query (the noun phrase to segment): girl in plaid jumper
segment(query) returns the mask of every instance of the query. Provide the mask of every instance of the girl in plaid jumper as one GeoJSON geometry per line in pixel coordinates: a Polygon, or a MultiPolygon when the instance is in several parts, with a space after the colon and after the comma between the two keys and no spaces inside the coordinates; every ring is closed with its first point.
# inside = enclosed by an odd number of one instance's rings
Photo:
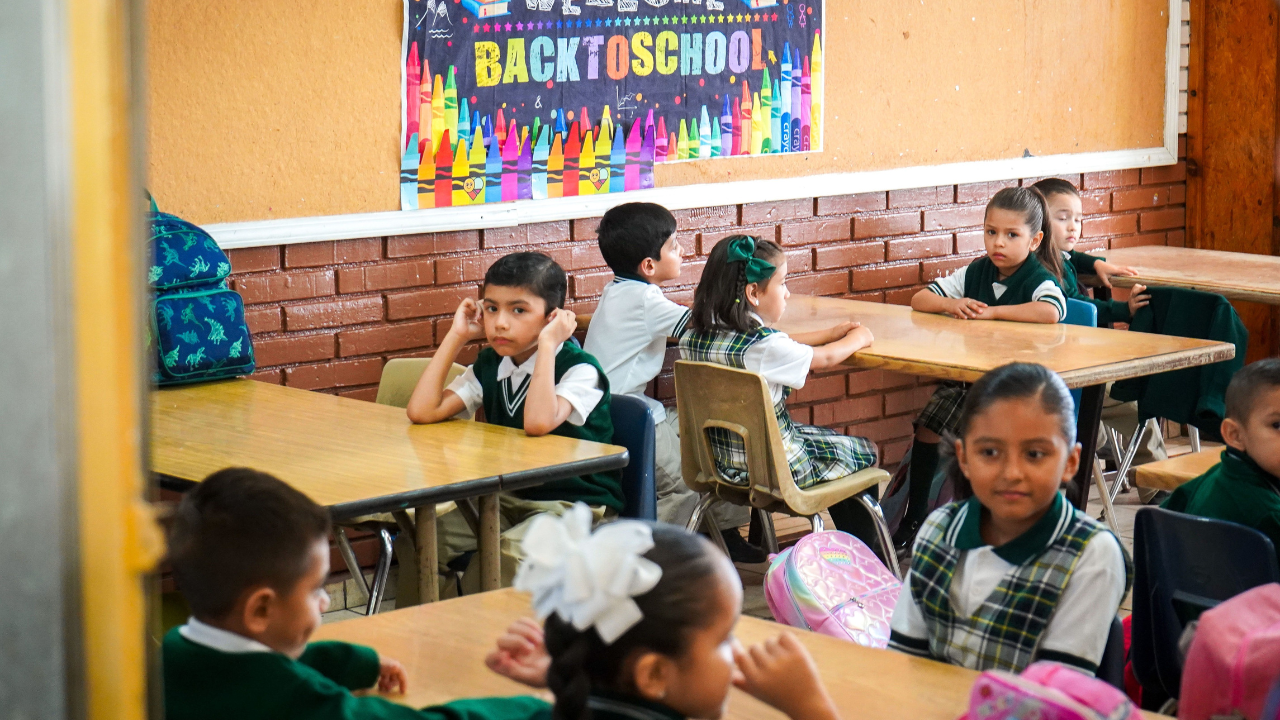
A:
{"type": "MultiPolygon", "coordinates": [[[[768,326],[781,319],[789,293],[786,286],[787,260],[780,247],[772,242],[743,235],[724,239],[711,251],[696,292],[687,331],[679,339],[682,359],[716,363],[761,374],[769,388],[793,479],[800,489],[838,479],[877,464],[877,449],[873,442],[865,438],[844,435],[832,430],[793,422],[785,406],[788,394],[803,386],[810,371],[834,367],[856,351],[871,344],[871,331],[855,322],[846,322],[827,330],[791,337],[768,326]]],[[[714,428],[710,437],[718,469],[730,481],[747,485],[746,451],[739,436],[714,428]]],[[[873,547],[877,546],[873,523],[853,497],[829,508],[836,527],[858,536],[873,547]]]]}
{"type": "Polygon", "coordinates": [[[1066,386],[1057,375],[1040,365],[1016,363],[995,369],[976,382],[966,397],[951,468],[959,499],[930,513],[915,540],[911,565],[891,621],[891,648],[977,670],[996,669],[1019,672],[1035,660],[1053,660],[1091,674],[1097,671],[1117,609],[1131,583],[1131,562],[1115,535],[1066,501],[1059,488],[1073,477],[1080,461],[1081,446],[1076,442],[1075,409],[1066,386]]]}

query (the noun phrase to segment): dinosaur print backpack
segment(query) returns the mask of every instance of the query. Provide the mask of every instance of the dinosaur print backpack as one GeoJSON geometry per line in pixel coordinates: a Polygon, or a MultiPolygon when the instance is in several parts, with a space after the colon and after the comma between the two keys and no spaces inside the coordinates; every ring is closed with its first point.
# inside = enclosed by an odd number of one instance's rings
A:
{"type": "Polygon", "coordinates": [[[154,381],[160,386],[233,377],[252,373],[255,367],[252,343],[246,323],[242,298],[225,283],[231,269],[229,260],[209,234],[197,226],[172,215],[158,211],[153,200],[151,214],[151,262],[148,279],[153,290],[152,313],[148,330],[148,348],[154,347],[157,359],[154,381]]]}

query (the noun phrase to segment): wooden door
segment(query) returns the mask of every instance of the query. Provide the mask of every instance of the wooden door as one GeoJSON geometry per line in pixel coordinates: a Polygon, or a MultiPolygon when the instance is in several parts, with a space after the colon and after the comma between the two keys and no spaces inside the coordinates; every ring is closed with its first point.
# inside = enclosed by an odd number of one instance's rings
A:
{"type": "MultiPolygon", "coordinates": [[[[1187,177],[1187,244],[1191,247],[1229,251],[1280,255],[1280,194],[1276,191],[1280,168],[1277,127],[1280,123],[1280,96],[1277,92],[1277,77],[1280,73],[1280,35],[1276,3],[1272,0],[1236,0],[1232,2],[1191,1],[1190,21],[1191,35],[1188,86],[1187,177]]],[[[1278,355],[1277,307],[1237,301],[1234,305],[1251,333],[1247,361],[1278,355]]]]}

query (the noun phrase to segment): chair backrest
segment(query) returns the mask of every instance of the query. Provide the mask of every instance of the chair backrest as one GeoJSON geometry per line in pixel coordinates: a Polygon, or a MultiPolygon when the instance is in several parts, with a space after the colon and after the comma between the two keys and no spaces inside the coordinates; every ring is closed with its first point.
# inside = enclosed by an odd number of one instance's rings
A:
{"type": "Polygon", "coordinates": [[[627,395],[612,395],[611,400],[611,415],[614,432],[613,444],[628,448],[629,463],[622,471],[622,488],[624,496],[624,507],[620,516],[657,521],[655,475],[655,428],[650,409],[644,401],[627,395]]]}
{"type": "MultiPolygon", "coordinates": [[[[1097,327],[1097,307],[1091,303],[1080,300],[1067,298],[1066,316],[1062,322],[1068,324],[1089,327],[1097,327]]],[[[1070,391],[1078,415],[1082,397],[1082,390],[1078,388],[1070,391]]]]}
{"type": "Polygon", "coordinates": [[[780,500],[786,502],[799,494],[790,472],[771,398],[765,380],[755,373],[716,364],[681,360],[675,363],[676,396],[679,414],[683,478],[692,490],[720,495],[741,497],[746,492],[753,507],[765,507],[780,500]],[[728,482],[717,469],[707,429],[720,428],[741,438],[746,450],[746,463],[750,484],[748,488],[728,482]]]}
{"type": "Polygon", "coordinates": [[[1096,673],[1096,677],[1125,692],[1124,677],[1124,670],[1127,658],[1124,637],[1123,624],[1119,617],[1115,617],[1111,626],[1107,642],[1096,673]]]}
{"type": "MultiPolygon", "coordinates": [[[[433,359],[430,358],[400,358],[390,360],[384,365],[380,379],[376,401],[377,403],[401,408],[405,408],[419,379],[433,359]]],[[[446,384],[450,383],[465,371],[465,367],[454,363],[446,377],[446,384]]]]}
{"type": "Polygon", "coordinates": [[[1135,577],[1132,600],[1132,630],[1131,657],[1135,674],[1143,687],[1158,688],[1173,698],[1179,695],[1182,668],[1177,642],[1186,624],[1204,610],[1258,585],[1280,581],[1274,545],[1263,533],[1238,524],[1184,514],[1147,506],[1137,512],[1134,528],[1135,577]]]}

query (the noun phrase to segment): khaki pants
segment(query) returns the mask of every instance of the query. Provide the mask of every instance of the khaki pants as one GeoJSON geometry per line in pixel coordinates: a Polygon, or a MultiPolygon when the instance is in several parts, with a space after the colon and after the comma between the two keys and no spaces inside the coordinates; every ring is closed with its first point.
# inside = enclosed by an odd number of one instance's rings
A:
{"type": "MultiPolygon", "coordinates": [[[[688,487],[683,480],[678,415],[675,407],[667,410],[666,417],[655,426],[655,480],[657,499],[657,517],[660,522],[686,526],[698,501],[698,494],[688,487]]],[[[748,507],[719,502],[712,506],[711,514],[722,531],[742,526],[750,521],[750,511],[748,507]]]]}

